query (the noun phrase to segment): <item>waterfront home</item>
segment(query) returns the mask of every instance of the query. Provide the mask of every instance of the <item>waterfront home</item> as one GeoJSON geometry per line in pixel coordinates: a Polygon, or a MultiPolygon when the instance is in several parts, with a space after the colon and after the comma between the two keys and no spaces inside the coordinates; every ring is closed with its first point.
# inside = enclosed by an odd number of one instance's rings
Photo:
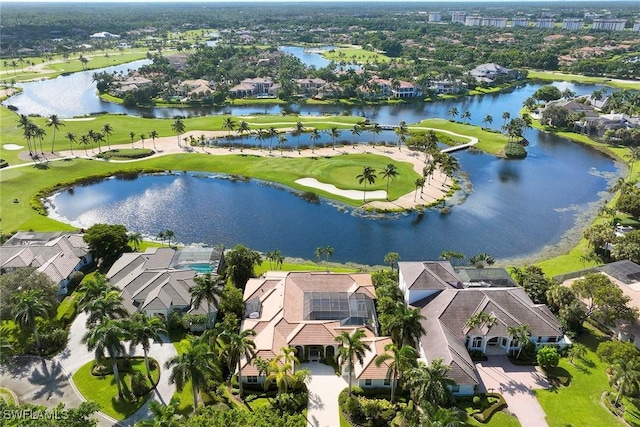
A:
{"type": "Polygon", "coordinates": [[[487,63],[479,65],[470,71],[469,74],[481,83],[494,83],[495,80],[506,82],[512,81],[520,78],[520,73],[516,70],[507,68],[495,63],[487,63]]]}

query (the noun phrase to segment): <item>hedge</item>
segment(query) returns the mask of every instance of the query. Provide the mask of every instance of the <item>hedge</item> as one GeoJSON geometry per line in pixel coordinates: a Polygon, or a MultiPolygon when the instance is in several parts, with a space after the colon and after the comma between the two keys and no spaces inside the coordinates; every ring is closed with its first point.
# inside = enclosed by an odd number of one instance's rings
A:
{"type": "Polygon", "coordinates": [[[485,423],[489,422],[491,418],[496,412],[506,408],[507,404],[504,398],[501,394],[497,393],[487,393],[484,397],[493,397],[498,399],[498,401],[479,413],[473,414],[473,418],[480,422],[485,423]]]}

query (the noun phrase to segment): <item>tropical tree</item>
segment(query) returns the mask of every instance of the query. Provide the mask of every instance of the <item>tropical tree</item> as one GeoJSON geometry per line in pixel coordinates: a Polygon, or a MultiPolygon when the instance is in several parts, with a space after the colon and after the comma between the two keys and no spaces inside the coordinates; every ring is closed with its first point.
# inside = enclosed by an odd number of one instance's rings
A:
{"type": "Polygon", "coordinates": [[[34,125],[32,129],[32,132],[33,138],[38,138],[40,145],[41,154],[43,154],[44,156],[43,145],[42,147],[43,140],[46,135],[46,131],[42,128],[36,125],[34,125]]]}
{"type": "Polygon", "coordinates": [[[129,243],[133,243],[134,251],[138,251],[140,243],[143,241],[142,236],[139,232],[132,232],[127,235],[129,243]]]}
{"type": "Polygon", "coordinates": [[[132,131],[129,133],[131,144],[132,142],[132,148],[134,148],[135,139],[136,135],[134,131],[132,131]]]}
{"type": "Polygon", "coordinates": [[[356,176],[356,178],[360,184],[364,184],[363,200],[366,204],[366,188],[367,182],[372,185],[375,184],[376,178],[376,174],[375,169],[367,166],[363,168],[362,173],[356,176]]]}
{"type": "Polygon", "coordinates": [[[615,401],[616,406],[619,400],[622,395],[629,395],[640,388],[640,359],[636,357],[635,358],[623,359],[619,359],[610,367],[611,371],[610,382],[618,391],[615,401]]]}
{"type": "Polygon", "coordinates": [[[472,316],[465,322],[465,326],[472,330],[481,326],[489,328],[496,324],[498,319],[494,316],[481,311],[472,316]]]}
{"type": "Polygon", "coordinates": [[[213,277],[209,272],[203,276],[196,276],[194,279],[196,285],[192,287],[189,291],[192,297],[192,306],[196,308],[200,307],[203,301],[206,301],[207,305],[207,327],[211,327],[211,309],[212,305],[216,310],[219,310],[219,299],[222,294],[222,287],[220,286],[220,282],[217,277],[213,277]]]}
{"type": "Polygon", "coordinates": [[[452,177],[458,170],[459,172],[460,166],[458,160],[454,157],[450,155],[446,154],[440,160],[441,169],[445,176],[445,180],[442,184],[446,184],[447,178],[452,177]]]}
{"type": "Polygon", "coordinates": [[[424,186],[426,182],[425,178],[424,178],[420,177],[422,178],[417,178],[414,183],[415,187],[414,201],[416,201],[416,200],[418,189],[421,189],[421,197],[422,195],[422,191],[424,186]]]}
{"type": "Polygon", "coordinates": [[[304,126],[301,122],[297,122],[295,128],[294,133],[297,137],[297,148],[299,154],[300,152],[300,137],[304,130],[304,126]]]}
{"type": "Polygon", "coordinates": [[[123,397],[122,387],[118,367],[117,358],[125,354],[126,350],[122,340],[129,334],[122,320],[116,319],[110,319],[102,323],[96,324],[91,326],[83,337],[81,342],[87,345],[89,351],[94,351],[96,359],[99,362],[105,359],[105,355],[110,359],[113,373],[115,378],[119,398],[123,397]]]}
{"type": "Polygon", "coordinates": [[[85,311],[85,307],[93,301],[105,294],[112,289],[105,276],[97,272],[92,280],[87,280],[83,281],[79,289],[80,297],[78,300],[78,307],[81,311],[85,311]]]}
{"type": "Polygon", "coordinates": [[[139,136],[141,140],[142,148],[143,150],[144,148],[144,142],[147,137],[148,136],[144,133],[140,133],[139,136]]]}
{"type": "Polygon", "coordinates": [[[514,326],[507,326],[507,332],[511,338],[511,339],[515,341],[519,348],[519,349],[515,359],[519,359],[522,351],[530,343],[531,331],[529,324],[522,324],[514,326]]]}
{"type": "Polygon", "coordinates": [[[140,421],[136,423],[136,426],[141,427],[183,427],[185,424],[185,417],[179,413],[180,402],[180,398],[174,395],[171,399],[168,405],[166,405],[155,400],[151,400],[149,404],[149,411],[152,416],[150,419],[140,421]]]}
{"type": "Polygon", "coordinates": [[[369,129],[373,136],[372,146],[373,144],[375,147],[376,135],[379,135],[382,131],[382,127],[377,123],[373,123],[373,125],[371,125],[369,129]]]}
{"type": "Polygon", "coordinates": [[[285,364],[290,364],[291,368],[293,374],[297,365],[298,367],[300,364],[299,360],[296,355],[297,351],[296,347],[290,346],[284,346],[280,348],[281,356],[282,354],[282,359],[285,364]]]}
{"type": "Polygon", "coordinates": [[[87,146],[92,143],[91,142],[90,139],[88,135],[82,135],[80,139],[80,144],[84,146],[85,152],[86,157],[90,157],[88,155],[87,146]]]}
{"type": "Polygon", "coordinates": [[[130,346],[131,352],[137,345],[141,345],[143,350],[147,375],[151,381],[151,372],[148,355],[152,341],[158,341],[162,346],[161,334],[167,335],[167,330],[164,322],[158,316],[149,316],[144,312],[139,312],[134,315],[131,322],[128,325],[128,330],[130,341],[130,346]]]}
{"type": "Polygon", "coordinates": [[[221,374],[216,354],[210,351],[208,345],[204,343],[198,343],[195,339],[191,339],[189,344],[185,350],[180,354],[169,359],[165,364],[165,369],[171,369],[169,380],[170,385],[176,383],[176,388],[181,392],[186,384],[190,381],[192,390],[193,402],[193,413],[197,409],[198,403],[198,395],[199,391],[206,387],[209,379],[220,380],[221,374]]]}
{"type": "Polygon", "coordinates": [[[384,258],[384,262],[389,264],[392,272],[394,271],[394,265],[399,261],[400,257],[398,253],[396,252],[390,252],[386,254],[384,258]]]}
{"type": "Polygon", "coordinates": [[[254,340],[256,333],[253,329],[246,329],[239,333],[226,331],[220,334],[220,337],[224,343],[223,353],[227,358],[227,363],[230,372],[233,372],[233,366],[237,366],[239,391],[239,397],[243,399],[242,372],[242,356],[249,362],[255,357],[256,351],[256,346],[254,340]]]}
{"type": "Polygon", "coordinates": [[[186,128],[185,124],[181,118],[176,118],[174,122],[172,123],[171,128],[173,130],[177,137],[178,142],[178,146],[181,147],[180,139],[186,128]]]}
{"type": "Polygon", "coordinates": [[[310,138],[313,143],[312,148],[312,153],[316,152],[315,151],[315,147],[317,142],[321,137],[321,136],[318,129],[316,128],[315,127],[311,133],[310,138]]]}
{"type": "Polygon", "coordinates": [[[329,134],[332,140],[332,150],[335,150],[335,145],[336,139],[340,137],[341,132],[335,127],[332,127],[329,132],[329,134]]]}
{"type": "Polygon", "coordinates": [[[272,150],[272,144],[273,138],[277,136],[278,134],[277,130],[273,127],[270,127],[267,132],[269,132],[267,134],[269,138],[269,152],[273,151],[272,150]]]}
{"type": "Polygon", "coordinates": [[[69,141],[70,147],[71,155],[73,155],[73,143],[77,142],[76,141],[76,137],[75,134],[71,132],[67,132],[65,136],[69,141]]]}
{"type": "Polygon", "coordinates": [[[324,247],[316,247],[315,251],[315,255],[318,261],[318,269],[320,269],[320,267],[321,259],[324,254],[324,247]]]}
{"type": "Polygon", "coordinates": [[[271,384],[275,382],[278,389],[278,397],[283,393],[286,393],[289,387],[294,381],[293,375],[290,373],[291,369],[291,365],[286,363],[281,363],[282,355],[278,355],[269,362],[267,373],[264,384],[264,389],[268,390],[271,384]]]}
{"type": "Polygon", "coordinates": [[[485,124],[491,125],[493,122],[493,117],[491,115],[487,114],[482,120],[482,123],[485,124]]]}
{"type": "Polygon", "coordinates": [[[96,298],[86,303],[83,307],[83,311],[87,313],[87,325],[88,327],[118,318],[125,318],[128,314],[123,305],[123,298],[118,290],[109,290],[96,298]]]}
{"type": "Polygon", "coordinates": [[[352,374],[354,369],[354,360],[358,360],[361,365],[363,363],[365,352],[370,349],[370,345],[362,341],[366,336],[365,332],[361,329],[357,328],[351,334],[347,331],[342,331],[340,335],[337,336],[333,339],[340,344],[336,357],[339,364],[342,365],[347,365],[348,371],[348,395],[351,395],[352,374]]]}
{"type": "Polygon", "coordinates": [[[245,132],[250,133],[250,127],[248,123],[246,121],[242,120],[239,124],[237,130],[237,131],[241,138],[240,146],[241,150],[241,153],[243,150],[243,137],[245,132]]]}
{"type": "Polygon", "coordinates": [[[417,365],[418,353],[412,346],[405,346],[398,348],[394,343],[390,343],[384,346],[385,352],[377,356],[374,360],[375,365],[379,367],[383,364],[387,364],[387,379],[391,379],[391,393],[390,398],[391,402],[394,402],[395,392],[398,382],[402,379],[403,372],[417,365]]]}
{"type": "Polygon", "coordinates": [[[508,120],[509,120],[511,116],[509,112],[508,111],[504,111],[506,112],[503,112],[501,117],[503,118],[504,122],[502,128],[505,129],[506,129],[506,125],[508,120]]]}
{"type": "Polygon", "coordinates": [[[459,110],[456,108],[458,107],[452,107],[448,110],[447,115],[448,115],[452,117],[455,121],[455,119],[459,114],[459,110]]]}
{"type": "Polygon", "coordinates": [[[411,391],[414,400],[420,404],[423,408],[435,408],[449,404],[453,399],[452,393],[450,387],[456,384],[448,375],[450,366],[444,364],[443,359],[434,359],[429,365],[419,362],[417,367],[407,370],[404,375],[404,383],[411,391]]]}
{"type": "Polygon", "coordinates": [[[387,194],[387,200],[389,200],[389,187],[390,179],[396,177],[399,173],[396,166],[390,162],[381,173],[380,175],[381,177],[386,179],[387,181],[387,186],[386,190],[387,194]]]}
{"type": "Polygon", "coordinates": [[[492,265],[495,263],[495,259],[490,255],[486,253],[480,253],[469,258],[469,262],[473,267],[478,268],[483,268],[488,265],[492,265]]]}
{"type": "Polygon", "coordinates": [[[587,349],[585,345],[577,342],[572,344],[571,348],[569,349],[568,354],[570,360],[568,361],[572,364],[574,363],[574,359],[581,359],[581,360],[585,357],[587,353],[587,349]]]}
{"type": "Polygon", "coordinates": [[[261,128],[257,129],[256,138],[259,142],[259,149],[262,151],[264,140],[266,139],[267,133],[268,132],[261,128]]]}
{"type": "Polygon", "coordinates": [[[273,269],[279,267],[277,266],[282,266],[282,265],[284,261],[284,257],[278,249],[265,253],[265,258],[269,261],[270,265],[270,269],[273,269]]]}
{"type": "Polygon", "coordinates": [[[421,322],[427,318],[420,313],[419,308],[410,308],[403,304],[398,304],[386,326],[387,332],[391,337],[393,342],[398,346],[410,345],[416,347],[420,339],[426,332],[421,322]]]}
{"type": "Polygon", "coordinates": [[[469,110],[465,110],[463,114],[461,115],[461,119],[466,120],[469,122],[471,118],[471,114],[469,110]]]}
{"type": "Polygon", "coordinates": [[[356,124],[351,128],[351,130],[350,131],[352,135],[352,141],[354,150],[356,145],[355,137],[359,135],[360,135],[360,131],[361,129],[360,125],[356,124]]]}
{"type": "Polygon", "coordinates": [[[106,137],[109,150],[111,149],[110,146],[110,136],[113,132],[114,130],[112,126],[110,124],[106,123],[102,126],[101,130],[102,132],[106,137]]]}
{"type": "Polygon", "coordinates": [[[154,151],[158,152],[155,144],[155,139],[158,138],[159,135],[157,131],[155,130],[151,130],[149,134],[149,136],[152,140],[154,151]]]}
{"type": "Polygon", "coordinates": [[[61,126],[65,126],[65,124],[59,119],[57,115],[53,114],[54,115],[49,116],[49,120],[46,125],[48,127],[52,127],[53,129],[52,142],[52,146],[51,153],[54,153],[55,138],[56,132],[61,126]]]}
{"type": "Polygon", "coordinates": [[[34,329],[33,330],[36,345],[39,349],[41,346],[40,338],[37,326],[37,317],[47,317],[51,306],[43,297],[42,291],[38,289],[28,289],[20,292],[12,296],[11,300],[12,306],[12,314],[16,322],[23,327],[34,329]]]}
{"type": "Polygon", "coordinates": [[[278,145],[280,146],[281,152],[281,156],[283,156],[283,150],[284,146],[288,141],[285,135],[280,135],[278,141],[278,145]]]}
{"type": "Polygon", "coordinates": [[[164,237],[165,237],[168,243],[168,246],[171,247],[171,242],[176,236],[174,231],[170,229],[166,229],[164,233],[164,237]]]}

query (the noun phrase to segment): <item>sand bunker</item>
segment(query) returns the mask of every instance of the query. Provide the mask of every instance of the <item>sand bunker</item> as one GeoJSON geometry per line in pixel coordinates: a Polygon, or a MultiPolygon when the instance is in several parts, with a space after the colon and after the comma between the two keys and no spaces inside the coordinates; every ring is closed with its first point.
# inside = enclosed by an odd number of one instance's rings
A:
{"type": "Polygon", "coordinates": [[[20,150],[24,148],[25,147],[20,145],[14,144],[4,144],[3,147],[3,149],[11,151],[15,151],[20,150]]]}
{"type": "MultiPolygon", "coordinates": [[[[295,181],[298,184],[308,187],[325,191],[329,193],[354,200],[364,199],[364,192],[357,190],[345,190],[339,189],[333,185],[320,182],[313,178],[303,178],[295,181]]],[[[367,199],[386,199],[386,191],[382,190],[377,190],[375,191],[367,191],[366,194],[367,199]]]]}

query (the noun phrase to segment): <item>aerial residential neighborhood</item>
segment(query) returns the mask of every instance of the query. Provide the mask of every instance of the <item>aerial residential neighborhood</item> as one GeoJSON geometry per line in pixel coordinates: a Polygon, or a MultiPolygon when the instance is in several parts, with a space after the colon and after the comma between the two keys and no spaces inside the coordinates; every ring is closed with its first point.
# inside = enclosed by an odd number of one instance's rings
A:
{"type": "Polygon", "coordinates": [[[0,410],[3,426],[91,427],[124,426],[280,426],[284,427],[463,426],[512,427],[640,425],[640,139],[640,8],[635,2],[479,2],[473,3],[246,2],[31,3],[10,0],[2,4],[0,91],[0,410]]]}

